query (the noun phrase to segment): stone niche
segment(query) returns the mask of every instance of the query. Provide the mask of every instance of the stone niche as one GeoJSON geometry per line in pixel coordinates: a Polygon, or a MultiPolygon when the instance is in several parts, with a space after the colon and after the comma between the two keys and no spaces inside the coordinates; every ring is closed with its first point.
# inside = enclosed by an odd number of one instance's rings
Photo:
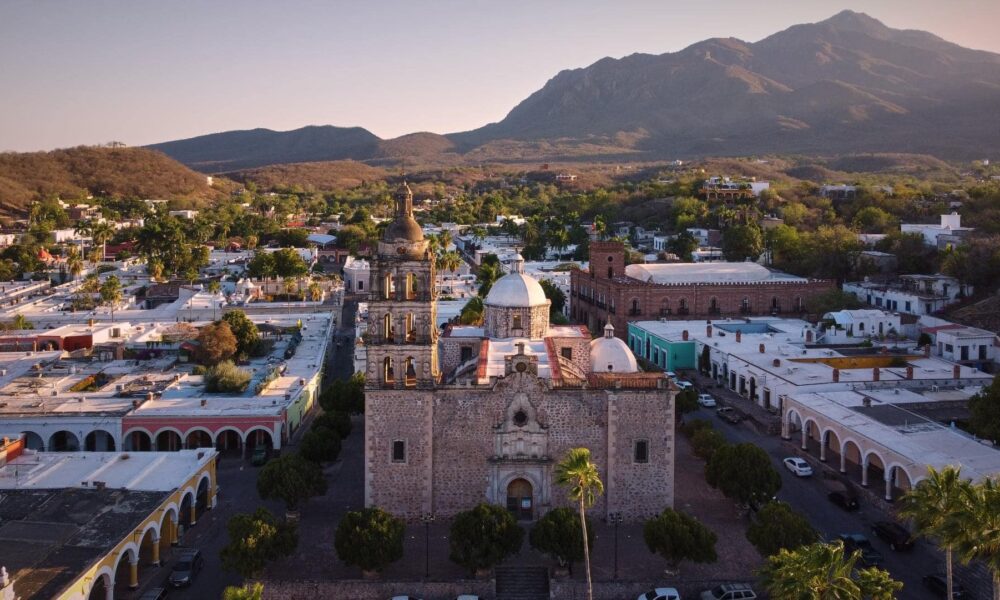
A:
{"type": "Polygon", "coordinates": [[[495,427],[495,458],[501,460],[539,460],[548,458],[548,442],[549,432],[547,426],[539,422],[536,408],[530,401],[526,393],[515,393],[506,410],[505,419],[495,427]]]}

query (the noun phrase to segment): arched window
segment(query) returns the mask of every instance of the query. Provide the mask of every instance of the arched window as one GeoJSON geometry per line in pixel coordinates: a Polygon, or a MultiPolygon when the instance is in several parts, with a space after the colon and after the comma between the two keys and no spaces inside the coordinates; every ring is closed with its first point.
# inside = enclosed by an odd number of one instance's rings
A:
{"type": "Polygon", "coordinates": [[[651,346],[651,342],[650,338],[647,337],[645,341],[645,352],[644,354],[645,358],[649,359],[650,358],[651,346]]]}
{"type": "Polygon", "coordinates": [[[613,278],[614,274],[613,267],[609,266],[607,269],[607,276],[609,279],[613,278]]]}
{"type": "Polygon", "coordinates": [[[660,311],[660,316],[667,316],[671,314],[670,302],[669,298],[663,298],[661,302],[660,311]]]}
{"type": "Polygon", "coordinates": [[[516,314],[512,316],[512,326],[511,324],[512,329],[522,329],[522,318],[520,314],[516,314]]]}
{"type": "Polygon", "coordinates": [[[710,297],[709,312],[712,314],[719,314],[720,311],[717,298],[715,297],[710,297]]]}
{"type": "Polygon", "coordinates": [[[744,297],[741,302],[741,312],[744,314],[748,314],[751,312],[751,308],[750,301],[748,297],[744,297]]]}
{"type": "Polygon", "coordinates": [[[394,281],[390,272],[384,275],[383,282],[383,295],[384,299],[392,299],[392,294],[394,293],[395,289],[394,281]]]}
{"type": "Polygon", "coordinates": [[[417,279],[415,274],[410,273],[406,275],[406,285],[405,294],[407,300],[413,300],[416,298],[417,288],[417,279]]]}
{"type": "Polygon", "coordinates": [[[391,314],[387,313],[384,317],[383,324],[383,333],[385,341],[391,341],[394,339],[395,335],[393,319],[391,314]]]}
{"type": "Polygon", "coordinates": [[[417,334],[415,324],[415,318],[413,313],[407,313],[405,319],[405,323],[406,341],[411,343],[416,341],[417,334]]]}
{"type": "Polygon", "coordinates": [[[636,297],[631,300],[631,305],[630,309],[629,314],[633,316],[642,314],[640,308],[639,301],[636,297]]]}
{"type": "Polygon", "coordinates": [[[688,309],[687,302],[686,298],[681,298],[678,303],[678,314],[683,315],[688,315],[688,309]]]}
{"type": "Polygon", "coordinates": [[[771,298],[771,313],[780,313],[781,309],[779,300],[776,296],[771,298]]]}
{"type": "Polygon", "coordinates": [[[803,310],[803,303],[802,298],[801,296],[797,296],[795,300],[795,304],[797,312],[802,312],[803,310]]]}
{"type": "Polygon", "coordinates": [[[391,357],[385,357],[383,363],[383,381],[384,385],[389,386],[394,385],[394,372],[393,361],[391,357]]]}
{"type": "Polygon", "coordinates": [[[415,367],[416,365],[414,357],[407,357],[405,364],[405,377],[404,382],[406,387],[414,387],[417,382],[417,375],[415,367]]]}

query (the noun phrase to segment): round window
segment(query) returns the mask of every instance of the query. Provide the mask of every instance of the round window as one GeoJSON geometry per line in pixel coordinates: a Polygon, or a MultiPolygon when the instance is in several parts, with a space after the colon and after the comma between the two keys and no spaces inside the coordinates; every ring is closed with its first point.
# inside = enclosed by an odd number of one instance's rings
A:
{"type": "Polygon", "coordinates": [[[516,426],[521,427],[527,424],[528,418],[527,414],[522,410],[517,410],[513,416],[513,421],[516,426]]]}
{"type": "Polygon", "coordinates": [[[613,262],[614,259],[613,256],[608,256],[607,259],[608,263],[613,262]]]}
{"type": "Polygon", "coordinates": [[[522,373],[526,371],[527,369],[527,364],[523,362],[520,362],[516,364],[515,368],[517,372],[522,373]]]}

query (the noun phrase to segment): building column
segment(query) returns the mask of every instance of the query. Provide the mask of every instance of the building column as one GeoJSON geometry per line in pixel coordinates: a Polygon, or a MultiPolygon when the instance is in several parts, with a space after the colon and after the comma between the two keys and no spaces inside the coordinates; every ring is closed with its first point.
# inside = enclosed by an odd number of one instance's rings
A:
{"type": "Polygon", "coordinates": [[[190,510],[190,519],[189,526],[194,526],[198,520],[196,518],[197,514],[197,507],[196,509],[197,498],[191,503],[190,510]]]}
{"type": "Polygon", "coordinates": [[[826,455],[827,445],[825,442],[824,437],[821,433],[820,442],[820,462],[826,462],[827,458],[826,455]]]}
{"type": "Polygon", "coordinates": [[[840,473],[845,474],[847,470],[846,467],[846,458],[845,453],[842,447],[840,454],[840,473]]]}
{"type": "Polygon", "coordinates": [[[867,463],[863,460],[862,469],[862,480],[861,485],[864,487],[868,487],[868,467],[867,463]]]}
{"type": "Polygon", "coordinates": [[[791,436],[790,435],[790,425],[787,419],[787,417],[783,417],[781,424],[781,433],[782,439],[786,440],[790,440],[791,436]]]}
{"type": "Polygon", "coordinates": [[[161,537],[157,536],[152,539],[152,549],[151,564],[158,567],[161,564],[160,559],[160,538],[161,537]]]}
{"type": "Polygon", "coordinates": [[[170,542],[173,547],[179,544],[179,537],[178,535],[179,531],[178,522],[174,519],[168,519],[167,521],[168,525],[170,542]]]}
{"type": "Polygon", "coordinates": [[[891,474],[887,474],[885,478],[885,501],[892,501],[892,478],[891,474]]]}
{"type": "Polygon", "coordinates": [[[139,588],[138,573],[138,555],[136,555],[135,558],[130,560],[129,583],[129,588],[133,590],[139,588]]]}
{"type": "Polygon", "coordinates": [[[808,448],[808,439],[807,435],[808,429],[803,422],[803,427],[801,431],[801,449],[805,452],[808,448]]]}

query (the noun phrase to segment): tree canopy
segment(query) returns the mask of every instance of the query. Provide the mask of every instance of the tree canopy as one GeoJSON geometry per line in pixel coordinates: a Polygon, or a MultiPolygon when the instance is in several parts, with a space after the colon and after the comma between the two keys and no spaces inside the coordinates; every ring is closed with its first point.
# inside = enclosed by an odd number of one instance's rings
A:
{"type": "Polygon", "coordinates": [[[278,499],[284,502],[288,510],[295,510],[300,503],[311,497],[327,493],[327,485],[320,467],[315,463],[307,460],[298,454],[287,454],[271,461],[262,467],[258,475],[257,490],[262,499],[278,499]]]}
{"type": "Polygon", "coordinates": [[[769,456],[764,450],[754,444],[744,443],[743,444],[722,446],[713,453],[706,466],[706,479],[710,485],[722,491],[725,496],[743,504],[754,502],[762,503],[771,499],[781,487],[781,477],[773,467],[769,456]]]}
{"type": "Polygon", "coordinates": [[[643,533],[644,540],[649,550],[665,559],[673,570],[682,562],[686,560],[699,563],[711,563],[717,560],[715,548],[717,535],[693,517],[682,512],[668,508],[655,518],[649,520],[644,524],[643,533]]]}
{"type": "Polygon", "coordinates": [[[335,547],[338,557],[350,566],[356,566],[365,571],[380,571],[403,556],[403,538],[405,531],[405,523],[382,509],[372,507],[349,512],[343,517],[338,525],[335,536],[335,547]]]}
{"type": "Polygon", "coordinates": [[[298,544],[298,532],[294,523],[286,521],[279,521],[265,508],[261,507],[251,514],[237,514],[228,520],[227,527],[230,542],[220,551],[223,569],[236,572],[245,578],[253,577],[261,572],[267,563],[293,553],[298,544]]]}
{"type": "MultiPolygon", "coordinates": [[[[538,520],[530,531],[529,540],[531,546],[537,550],[548,555],[557,561],[559,565],[568,567],[571,574],[573,564],[584,559],[582,529],[579,517],[572,509],[560,507],[551,510],[538,520]]],[[[587,535],[588,539],[588,547],[592,548],[594,536],[593,528],[588,517],[587,535]]]]}
{"type": "Polygon", "coordinates": [[[454,562],[474,573],[478,570],[489,569],[502,562],[519,551],[523,541],[524,533],[511,512],[500,506],[485,503],[481,503],[472,509],[458,513],[453,520],[449,536],[450,550],[449,558],[454,562]]]}
{"type": "Polygon", "coordinates": [[[805,517],[793,511],[787,503],[776,501],[771,501],[764,505],[757,513],[747,531],[746,535],[749,541],[755,546],[762,556],[770,556],[782,549],[793,549],[818,541],[818,535],[805,517]]]}

